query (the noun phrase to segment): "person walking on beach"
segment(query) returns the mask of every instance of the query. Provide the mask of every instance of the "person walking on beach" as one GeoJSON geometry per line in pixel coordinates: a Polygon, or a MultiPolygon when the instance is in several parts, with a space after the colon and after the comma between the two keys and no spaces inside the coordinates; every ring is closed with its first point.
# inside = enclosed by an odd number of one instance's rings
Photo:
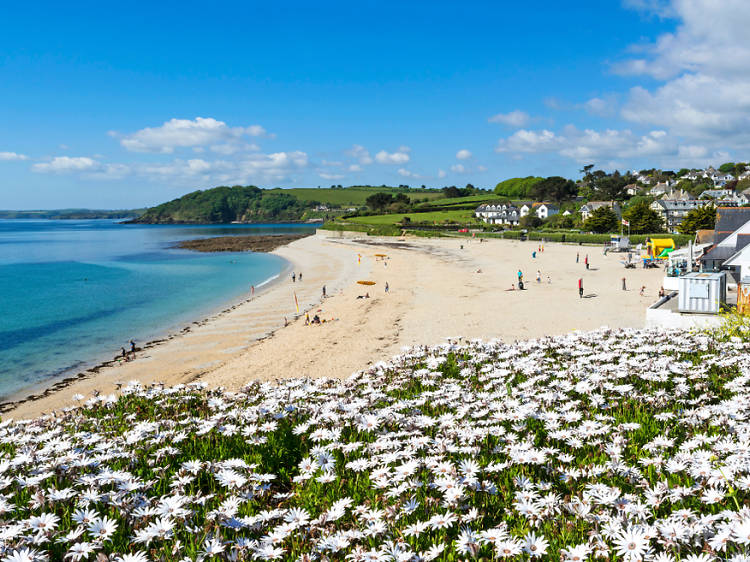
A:
{"type": "Polygon", "coordinates": [[[576,256],[576,263],[579,263],[579,254],[577,251],[576,256]]]}
{"type": "Polygon", "coordinates": [[[532,258],[534,258],[535,260],[537,252],[535,251],[533,251],[532,254],[532,258]]]}
{"type": "Polygon", "coordinates": [[[251,295],[255,296],[254,295],[255,289],[254,285],[251,285],[251,295]]]}
{"type": "Polygon", "coordinates": [[[626,279],[624,276],[622,279],[622,290],[624,291],[628,290],[626,288],[626,279]]]}
{"type": "Polygon", "coordinates": [[[302,274],[303,273],[299,272],[298,277],[298,278],[301,283],[302,279],[302,274]]]}
{"type": "Polygon", "coordinates": [[[523,275],[521,270],[519,269],[517,274],[519,283],[522,282],[523,278],[523,275]]]}
{"type": "Polygon", "coordinates": [[[296,282],[296,275],[293,271],[292,275],[292,279],[293,283],[296,282]]]}
{"type": "Polygon", "coordinates": [[[541,281],[542,275],[540,270],[537,270],[537,272],[536,279],[537,283],[541,283],[541,281]]]}
{"type": "Polygon", "coordinates": [[[640,290],[640,296],[645,296],[645,291],[646,287],[647,286],[643,285],[640,290]]]}
{"type": "Polygon", "coordinates": [[[588,254],[586,254],[585,259],[585,266],[588,271],[589,268],[589,261],[588,254]]]}
{"type": "Polygon", "coordinates": [[[323,285],[322,290],[322,297],[325,298],[326,298],[326,287],[327,286],[323,285]]]}
{"type": "Polygon", "coordinates": [[[582,298],[584,293],[583,282],[582,278],[579,278],[578,283],[579,294],[579,298],[582,298]]]}
{"type": "Polygon", "coordinates": [[[385,284],[385,292],[388,293],[389,291],[389,285],[387,281],[385,284]]]}

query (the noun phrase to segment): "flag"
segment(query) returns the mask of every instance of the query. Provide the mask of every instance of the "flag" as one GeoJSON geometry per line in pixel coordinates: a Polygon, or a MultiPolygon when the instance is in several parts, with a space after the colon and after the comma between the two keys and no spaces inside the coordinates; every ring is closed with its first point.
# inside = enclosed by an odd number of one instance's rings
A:
{"type": "Polygon", "coordinates": [[[624,219],[622,219],[622,225],[626,226],[630,226],[630,225],[629,221],[628,221],[624,219]]]}
{"type": "Polygon", "coordinates": [[[298,314],[299,314],[300,310],[299,311],[299,306],[297,296],[295,291],[294,293],[294,297],[296,309],[298,314]]]}

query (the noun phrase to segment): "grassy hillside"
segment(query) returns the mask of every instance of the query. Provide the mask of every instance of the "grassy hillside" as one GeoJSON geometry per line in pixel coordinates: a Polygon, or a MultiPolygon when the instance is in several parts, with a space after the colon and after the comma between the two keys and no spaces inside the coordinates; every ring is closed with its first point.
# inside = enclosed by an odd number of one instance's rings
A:
{"type": "Polygon", "coordinates": [[[381,192],[394,194],[403,192],[413,201],[426,198],[431,200],[444,197],[442,192],[424,189],[414,189],[408,190],[391,187],[361,186],[353,186],[344,188],[292,188],[286,189],[278,188],[265,191],[269,193],[281,193],[291,195],[302,202],[316,202],[322,204],[336,206],[353,206],[357,207],[364,206],[368,196],[381,192]]]}

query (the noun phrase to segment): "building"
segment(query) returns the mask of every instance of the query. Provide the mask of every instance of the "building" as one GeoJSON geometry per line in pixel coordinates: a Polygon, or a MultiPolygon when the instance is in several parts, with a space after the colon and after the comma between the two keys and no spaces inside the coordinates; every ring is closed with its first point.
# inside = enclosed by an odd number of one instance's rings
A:
{"type": "Polygon", "coordinates": [[[713,244],[700,259],[702,269],[709,271],[719,271],[723,269],[732,269],[734,282],[738,281],[738,274],[735,267],[724,263],[750,244],[750,208],[726,207],[718,207],[716,213],[716,222],[713,239],[713,244]]]}
{"type": "Polygon", "coordinates": [[[519,224],[521,216],[519,208],[511,204],[505,203],[492,203],[479,205],[475,210],[475,216],[484,222],[489,224],[493,224],[515,226],[519,224]]]}
{"type": "Polygon", "coordinates": [[[649,207],[660,215],[665,226],[668,232],[676,232],[678,227],[690,211],[706,204],[706,201],[690,200],[673,200],[656,200],[649,207]]]}
{"type": "Polygon", "coordinates": [[[540,219],[545,220],[550,217],[554,215],[559,213],[559,207],[555,205],[548,203],[534,203],[535,212],[536,216],[540,219]]]}
{"type": "Polygon", "coordinates": [[[615,201],[594,201],[583,204],[579,210],[581,214],[582,220],[585,221],[590,217],[592,212],[597,209],[603,207],[608,207],[613,209],[618,216],[621,216],[621,209],[619,203],[615,201]]]}

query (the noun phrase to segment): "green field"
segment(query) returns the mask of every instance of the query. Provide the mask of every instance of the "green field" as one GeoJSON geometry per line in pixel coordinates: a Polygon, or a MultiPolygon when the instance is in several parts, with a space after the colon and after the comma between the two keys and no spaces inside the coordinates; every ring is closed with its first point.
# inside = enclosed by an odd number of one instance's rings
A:
{"type": "Polygon", "coordinates": [[[445,206],[453,206],[471,204],[476,204],[477,206],[485,202],[496,201],[503,199],[490,191],[485,195],[476,195],[464,197],[452,198],[444,198],[444,197],[432,199],[427,203],[421,204],[432,206],[438,205],[445,206]]]}
{"type": "Polygon", "coordinates": [[[409,217],[412,223],[436,223],[441,224],[447,221],[457,223],[478,223],[471,210],[452,210],[448,211],[441,211],[421,213],[400,213],[383,215],[363,216],[350,218],[346,221],[361,224],[388,225],[400,223],[404,217],[409,217]]]}
{"type": "MultiPolygon", "coordinates": [[[[405,191],[390,187],[359,186],[338,189],[324,188],[296,188],[284,189],[278,188],[266,191],[273,192],[286,193],[295,197],[300,201],[315,201],[323,204],[335,206],[354,206],[359,207],[364,206],[367,197],[380,192],[395,194],[405,191]]],[[[413,190],[405,193],[413,200],[443,198],[443,193],[439,191],[413,190]]]]}

